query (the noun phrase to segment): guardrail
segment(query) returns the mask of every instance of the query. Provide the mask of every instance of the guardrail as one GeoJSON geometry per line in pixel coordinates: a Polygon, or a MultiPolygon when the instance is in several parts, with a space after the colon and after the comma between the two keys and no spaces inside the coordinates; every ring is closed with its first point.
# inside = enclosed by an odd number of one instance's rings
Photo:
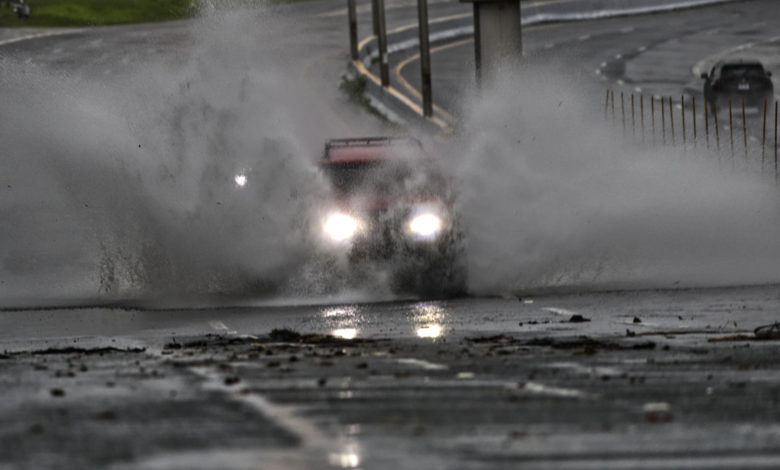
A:
{"type": "MultiPolygon", "coordinates": [[[[351,80],[360,77],[365,82],[362,93],[371,106],[393,122],[402,125],[413,124],[434,132],[448,132],[454,123],[452,117],[435,105],[435,89],[434,94],[434,118],[427,118],[424,113],[422,100],[391,86],[383,86],[378,76],[370,71],[371,64],[378,60],[378,38],[372,34],[357,42],[358,30],[357,17],[348,15],[350,36],[354,38],[354,43],[348,76],[351,80]]],[[[587,0],[563,2],[554,1],[544,2],[521,0],[522,26],[552,22],[573,22],[619,16],[638,15],[701,7],[739,1],[735,0],[587,0]]],[[[431,46],[441,44],[474,35],[473,19],[470,13],[449,18],[431,19],[429,25],[431,46]]],[[[391,55],[419,47],[419,37],[416,23],[387,31],[387,53],[391,55]]]]}
{"type": "Polygon", "coordinates": [[[747,115],[744,96],[736,102],[729,99],[724,109],[719,109],[716,101],[710,103],[706,99],[698,105],[694,95],[682,95],[677,99],[671,96],[664,96],[620,93],[617,105],[615,90],[606,89],[604,105],[604,119],[622,128],[623,135],[639,141],[643,144],[681,147],[684,151],[701,148],[714,152],[720,160],[727,157],[735,166],[739,158],[749,166],[756,163],[758,151],[760,145],[760,172],[771,169],[776,179],[780,182],[780,171],[778,159],[778,100],[765,99],[759,108],[757,118],[747,115]]]}

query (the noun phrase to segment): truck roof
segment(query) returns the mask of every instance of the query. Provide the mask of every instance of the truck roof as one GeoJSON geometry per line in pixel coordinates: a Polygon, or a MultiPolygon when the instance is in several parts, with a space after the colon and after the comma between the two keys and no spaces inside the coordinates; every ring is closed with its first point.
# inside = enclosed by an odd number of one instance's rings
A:
{"type": "Polygon", "coordinates": [[[400,137],[371,137],[359,138],[331,139],[326,142],[324,152],[320,161],[321,164],[334,164],[368,162],[386,160],[388,157],[388,149],[392,148],[407,147],[411,147],[418,151],[422,151],[422,145],[420,141],[412,137],[402,136],[400,137]]]}

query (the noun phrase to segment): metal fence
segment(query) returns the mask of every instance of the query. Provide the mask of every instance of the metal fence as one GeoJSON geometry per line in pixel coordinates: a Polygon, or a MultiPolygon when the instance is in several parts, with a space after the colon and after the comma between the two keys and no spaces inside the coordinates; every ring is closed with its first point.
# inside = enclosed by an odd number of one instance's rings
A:
{"type": "Polygon", "coordinates": [[[696,96],[682,95],[678,98],[670,96],[649,96],[619,92],[617,104],[615,91],[607,88],[604,106],[604,118],[621,127],[625,136],[630,136],[644,144],[682,147],[683,150],[692,149],[709,151],[721,159],[729,158],[734,165],[741,159],[748,165],[760,165],[761,173],[771,171],[776,178],[780,178],[778,167],[778,101],[765,99],[755,115],[747,115],[744,96],[728,100],[721,110],[716,101],[711,102],[700,98],[703,103],[697,104],[696,96]]]}

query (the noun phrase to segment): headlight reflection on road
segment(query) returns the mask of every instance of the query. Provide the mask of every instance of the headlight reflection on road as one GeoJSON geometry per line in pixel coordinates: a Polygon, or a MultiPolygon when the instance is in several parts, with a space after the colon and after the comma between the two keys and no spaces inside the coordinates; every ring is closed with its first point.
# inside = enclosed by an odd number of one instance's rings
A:
{"type": "Polygon", "coordinates": [[[421,327],[417,328],[416,332],[418,337],[423,338],[439,338],[442,334],[442,329],[441,325],[434,324],[432,325],[428,325],[421,327]]]}
{"type": "Polygon", "coordinates": [[[430,338],[434,339],[442,336],[444,329],[441,323],[445,319],[446,311],[441,306],[436,303],[419,303],[413,307],[414,315],[414,322],[417,326],[415,331],[417,336],[421,338],[430,338]]]}
{"type": "Polygon", "coordinates": [[[344,468],[357,468],[360,464],[360,457],[356,444],[349,444],[340,452],[335,452],[330,454],[328,459],[330,466],[344,468]]]}
{"type": "Polygon", "coordinates": [[[358,307],[354,305],[349,306],[328,307],[321,311],[322,316],[327,318],[334,317],[355,317],[358,312],[358,307]]]}

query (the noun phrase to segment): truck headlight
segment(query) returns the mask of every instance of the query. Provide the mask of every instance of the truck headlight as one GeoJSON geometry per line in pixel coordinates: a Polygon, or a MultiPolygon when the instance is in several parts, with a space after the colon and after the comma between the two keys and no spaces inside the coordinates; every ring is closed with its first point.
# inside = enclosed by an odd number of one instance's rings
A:
{"type": "Polygon", "coordinates": [[[427,212],[414,215],[408,222],[408,231],[415,237],[423,239],[431,239],[437,237],[443,229],[444,223],[442,217],[437,214],[427,212]]]}
{"type": "Polygon", "coordinates": [[[356,218],[350,215],[343,213],[337,212],[329,215],[325,220],[323,225],[323,229],[328,238],[334,242],[342,242],[347,241],[353,238],[360,228],[360,221],[356,218]]]}

